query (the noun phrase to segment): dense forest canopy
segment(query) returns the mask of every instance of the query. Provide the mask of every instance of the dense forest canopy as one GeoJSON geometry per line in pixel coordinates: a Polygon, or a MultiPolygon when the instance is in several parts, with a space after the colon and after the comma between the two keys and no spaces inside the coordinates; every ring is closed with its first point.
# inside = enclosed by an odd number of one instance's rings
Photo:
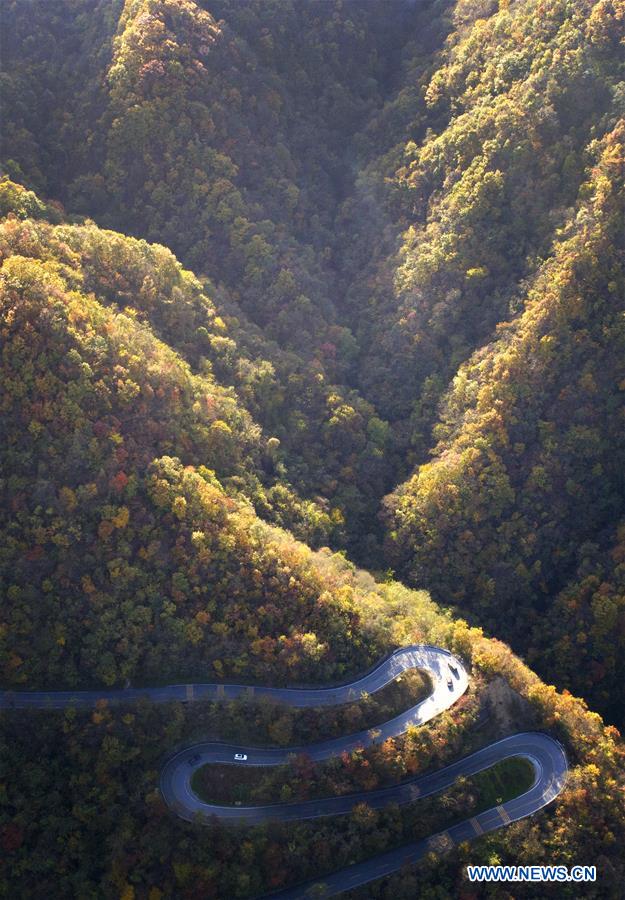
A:
{"type": "MultiPolygon", "coordinates": [[[[0,674],[3,689],[50,688],[218,679],[271,683],[321,683],[351,676],[397,645],[425,639],[449,647],[473,665],[473,692],[442,720],[370,757],[343,760],[335,784],[373,784],[442,763],[481,742],[511,730],[511,720],[558,735],[570,755],[571,777],[554,817],[540,816],[472,846],[470,861],[597,861],[605,876],[589,896],[614,898],[625,880],[621,725],[625,715],[625,8],[622,0],[8,0],[0,6],[2,127],[0,153],[0,674]],[[497,638],[506,641],[545,679],[543,683],[497,638]]],[[[408,840],[420,827],[407,812],[248,832],[241,853],[231,833],[210,834],[169,820],[154,788],[159,761],[170,745],[216,727],[214,710],[101,710],[91,715],[47,712],[28,725],[16,713],[3,713],[0,749],[16,779],[0,782],[0,845],[10,861],[0,891],[43,897],[251,897],[408,840]],[[47,837],[29,806],[38,792],[52,801],[47,837]]],[[[276,742],[315,724],[242,706],[227,719],[232,736],[276,742]]],[[[419,889],[424,897],[467,896],[463,849],[421,871],[419,889]]],[[[362,896],[415,896],[411,878],[362,896]]],[[[461,788],[448,809],[471,809],[471,788],[461,788]]],[[[314,778],[295,766],[293,784],[314,778]]]]}

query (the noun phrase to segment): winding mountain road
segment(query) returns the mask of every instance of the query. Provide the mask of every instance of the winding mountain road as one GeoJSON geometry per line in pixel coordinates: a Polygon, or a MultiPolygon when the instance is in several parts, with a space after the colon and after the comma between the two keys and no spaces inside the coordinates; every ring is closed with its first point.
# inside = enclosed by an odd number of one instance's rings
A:
{"type": "Polygon", "coordinates": [[[324,885],[326,898],[389,874],[422,858],[426,853],[443,851],[537,812],[553,800],[564,787],[568,764],[561,744],[542,733],[525,733],[508,736],[434,773],[417,776],[387,788],[318,800],[245,807],[212,804],[201,800],[191,789],[192,776],[197,769],[209,763],[254,766],[273,766],[283,764],[294,754],[304,753],[314,761],[320,761],[403,734],[410,726],[423,724],[453,705],[468,688],[468,674],[462,662],[445,649],[426,645],[413,645],[396,651],[364,676],[346,685],[315,689],[273,688],[210,684],[169,685],[164,687],[70,692],[0,692],[0,708],[42,708],[91,707],[102,699],[114,704],[124,704],[146,697],[155,702],[209,700],[231,700],[239,697],[270,698],[293,707],[334,706],[358,700],[364,692],[374,694],[409,669],[420,669],[428,674],[433,689],[425,699],[378,728],[306,746],[283,749],[246,748],[238,745],[212,742],[195,744],[176,753],[164,764],[159,785],[167,805],[185,820],[253,825],[270,820],[301,820],[348,813],[360,802],[378,810],[390,803],[404,804],[445,791],[460,777],[471,776],[511,757],[527,758],[536,773],[533,785],[524,794],[457,824],[440,833],[342,869],[324,878],[270,896],[284,900],[307,897],[324,885]]]}

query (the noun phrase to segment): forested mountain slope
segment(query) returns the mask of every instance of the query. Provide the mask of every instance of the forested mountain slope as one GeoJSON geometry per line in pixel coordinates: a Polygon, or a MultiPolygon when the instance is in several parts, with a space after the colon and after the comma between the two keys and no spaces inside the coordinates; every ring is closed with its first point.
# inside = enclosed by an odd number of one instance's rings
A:
{"type": "MultiPolygon", "coordinates": [[[[532,644],[534,631],[548,642],[555,636],[541,621],[551,601],[586,555],[585,543],[605,532],[607,539],[623,513],[624,423],[625,297],[625,126],[620,126],[601,143],[598,163],[583,191],[590,195],[531,284],[522,314],[513,323],[500,327],[498,338],[460,369],[445,400],[435,460],[425,465],[387,501],[392,511],[389,546],[417,582],[473,607],[489,627],[532,644]]],[[[578,663],[589,656],[604,661],[605,668],[593,668],[596,691],[617,700],[622,682],[617,661],[621,653],[620,637],[625,609],[613,592],[611,602],[593,605],[574,638],[578,663]],[[612,649],[597,643],[606,624],[612,635],[612,649]]],[[[557,636],[562,620],[552,619],[557,636]]]]}
{"type": "Polygon", "coordinates": [[[333,255],[333,215],[351,173],[345,130],[354,130],[379,99],[403,22],[416,14],[406,7],[389,26],[383,11],[329,4],[224,4],[212,14],[191,1],[88,4],[94,19],[84,24],[84,3],[32,4],[28,17],[19,2],[4,9],[5,94],[10,111],[3,153],[8,173],[104,224],[165,243],[199,274],[210,277],[222,311],[228,311],[253,362],[238,366],[226,335],[211,338],[212,349],[218,348],[224,379],[259,383],[257,417],[285,445],[298,486],[309,495],[327,497],[338,526],[348,517],[349,541],[356,543],[374,527],[378,498],[393,486],[391,465],[381,452],[392,454],[392,436],[377,412],[344,382],[356,352],[354,337],[338,317],[333,255]],[[24,96],[46,96],[53,81],[63,117],[47,104],[25,104],[24,96]],[[97,48],[85,44],[95,32],[101,37],[97,48]],[[84,72],[84,81],[77,87],[72,72],[84,72]]]}
{"type": "MultiPolygon", "coordinates": [[[[3,156],[8,172],[106,225],[165,242],[202,276],[187,299],[172,291],[161,304],[158,281],[136,261],[117,287],[115,269],[131,244],[81,225],[72,232],[73,247],[88,233],[92,248],[80,253],[87,288],[124,308],[130,305],[189,366],[194,378],[212,377],[233,388],[264,433],[255,463],[227,474],[261,512],[318,544],[328,539],[381,568],[390,564],[472,609],[531,654],[534,622],[584,563],[583,544],[607,553],[622,505],[618,416],[612,415],[619,396],[608,373],[620,367],[617,331],[587,338],[589,359],[603,340],[610,360],[588,362],[603,374],[581,387],[589,397],[577,427],[552,453],[565,473],[542,489],[532,444],[547,443],[538,408],[547,403],[532,381],[527,387],[538,437],[514,441],[514,497],[481,499],[488,508],[476,534],[469,479],[459,467],[458,519],[438,525],[425,488],[413,487],[443,465],[427,463],[429,447],[457,442],[464,399],[483,383],[486,406],[508,379],[489,360],[532,320],[532,298],[565,253],[588,252],[579,220],[593,190],[591,171],[623,112],[623,5],[613,0],[540,0],[411,4],[215,2],[132,0],[112,4],[65,0],[59,4],[6,4],[3,88],[7,109],[3,156]],[[418,464],[425,468],[397,493],[397,526],[381,550],[378,501],[418,464]],[[507,503],[526,542],[506,556],[488,530],[507,503]],[[545,525],[545,490],[558,498],[545,525]],[[482,553],[465,538],[470,521],[482,553]],[[463,546],[452,556],[445,535],[463,546]]],[[[571,380],[570,362],[562,353],[529,344],[521,375],[541,371],[541,388],[571,380]]],[[[598,266],[619,268],[618,225],[611,236],[596,222],[597,254],[613,254],[598,266]]],[[[603,707],[618,672],[601,656],[599,637],[590,639],[590,657],[612,676],[592,697],[603,707]]],[[[592,291],[606,291],[606,314],[614,315],[623,286],[612,274],[592,291]]],[[[484,455],[474,423],[462,433],[471,453],[484,455]]],[[[605,317],[598,305],[584,314],[599,330],[605,317]]],[[[570,670],[566,652],[558,654],[558,673],[570,670]]],[[[618,149],[604,166],[618,175],[618,149]]],[[[566,618],[557,615],[555,640],[566,618]]]]}
{"type": "MultiPolygon", "coordinates": [[[[266,441],[231,389],[220,386],[206,366],[199,376],[152,329],[184,348],[185,329],[195,335],[194,317],[207,335],[225,328],[195,277],[182,269],[169,251],[89,226],[51,225],[41,219],[19,218],[13,210],[0,227],[3,342],[2,460],[3,486],[2,578],[4,605],[3,676],[9,683],[79,683],[86,678],[113,684],[127,678],[190,674],[227,652],[230,609],[239,590],[229,579],[242,577],[243,562],[231,542],[252,540],[255,520],[249,497],[271,518],[320,540],[332,524],[322,508],[301,500],[274,473],[275,438],[266,441]],[[191,577],[183,563],[193,547],[198,568],[191,577]],[[205,629],[218,642],[206,657],[205,629]],[[190,525],[185,539],[176,532],[186,520],[190,525]],[[198,473],[188,477],[183,466],[198,466],[198,473]],[[217,478],[229,487],[233,500],[225,494],[217,478]],[[217,599],[216,584],[222,582],[223,599],[217,599]],[[223,562],[212,545],[223,545],[223,562]],[[170,663],[161,657],[165,645],[170,663]]],[[[3,182],[4,202],[19,213],[47,211],[33,196],[9,182],[3,182]]],[[[277,603],[278,582],[271,588],[271,622],[277,615],[288,632],[289,603],[277,603]]],[[[257,551],[271,569],[271,533],[260,530],[257,551]]],[[[295,612],[290,623],[312,653],[317,653],[313,625],[298,633],[295,612]]],[[[253,594],[260,605],[264,565],[259,558],[250,571],[257,583],[253,594]]],[[[264,654],[271,652],[272,638],[265,647],[262,626],[257,635],[264,654]]],[[[342,656],[335,642],[330,655],[342,656]]],[[[301,588],[291,586],[294,599],[301,588]]]]}
{"type": "Polygon", "coordinates": [[[426,453],[432,407],[460,363],[476,348],[488,341],[497,323],[518,312],[523,298],[523,284],[547,255],[558,229],[567,221],[593,158],[591,141],[604,135],[624,115],[625,31],[622,5],[589,0],[503,3],[460,2],[447,8],[455,27],[435,59],[411,58],[399,90],[372,119],[362,135],[366,156],[373,157],[360,174],[354,198],[348,200],[344,211],[360,235],[344,253],[358,253],[357,265],[374,254],[374,261],[361,274],[354,270],[347,294],[363,353],[359,381],[366,395],[392,419],[412,419],[409,434],[417,453],[426,453]],[[372,222],[366,210],[377,205],[379,212],[372,222]],[[388,241],[375,237],[382,231],[388,241]]]}

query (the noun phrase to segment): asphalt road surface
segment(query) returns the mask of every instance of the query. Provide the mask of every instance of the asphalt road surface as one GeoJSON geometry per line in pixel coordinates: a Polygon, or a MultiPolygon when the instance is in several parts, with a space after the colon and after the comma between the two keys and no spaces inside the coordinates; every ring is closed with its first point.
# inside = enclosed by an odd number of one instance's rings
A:
{"type": "Polygon", "coordinates": [[[443,832],[342,869],[322,879],[270,895],[281,900],[309,897],[324,885],[326,898],[382,877],[420,860],[426,853],[442,853],[457,845],[537,812],[553,800],[563,788],[567,772],[566,756],[560,744],[543,733],[523,733],[506,737],[434,773],[417,776],[388,788],[317,800],[246,807],[211,804],[201,800],[190,787],[195,770],[209,763],[252,766],[271,766],[283,764],[293,755],[303,753],[316,762],[402,734],[411,726],[423,724],[453,705],[468,688],[468,674],[462,662],[444,649],[422,644],[401,648],[355,682],[343,685],[316,689],[250,687],[243,685],[193,684],[146,688],[68,692],[0,692],[0,708],[43,708],[90,707],[102,699],[114,704],[128,703],[146,697],[155,702],[235,699],[239,697],[267,697],[294,707],[334,706],[358,700],[364,692],[374,694],[409,669],[420,669],[428,674],[433,689],[424,700],[375,729],[302,747],[263,749],[215,742],[195,744],[174,754],[164,765],[159,785],[166,803],[180,818],[209,824],[216,819],[223,823],[252,825],[271,820],[290,821],[349,813],[360,802],[378,810],[390,803],[401,805],[445,791],[461,776],[470,776],[513,756],[528,759],[536,777],[531,788],[522,795],[453,826],[443,832]]]}

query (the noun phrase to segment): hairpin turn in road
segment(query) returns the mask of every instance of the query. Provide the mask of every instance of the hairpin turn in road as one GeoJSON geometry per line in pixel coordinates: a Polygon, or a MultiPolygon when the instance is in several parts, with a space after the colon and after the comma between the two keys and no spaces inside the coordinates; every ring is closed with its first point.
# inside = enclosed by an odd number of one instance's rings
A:
{"type": "Polygon", "coordinates": [[[524,733],[508,736],[434,773],[417,776],[386,788],[317,800],[246,807],[211,804],[201,800],[190,787],[194,771],[207,764],[270,766],[284,764],[292,755],[304,753],[314,761],[320,761],[403,734],[410,726],[424,724],[450,707],[467,691],[469,676],[462,662],[445,649],[426,645],[402,647],[361,678],[344,685],[315,689],[250,687],[245,685],[197,684],[118,690],[66,692],[0,692],[0,708],[42,708],[91,707],[103,699],[115,704],[127,703],[145,697],[155,702],[235,699],[239,697],[269,697],[295,708],[334,706],[358,700],[364,692],[374,694],[409,669],[419,669],[427,673],[433,686],[429,696],[398,716],[371,730],[302,747],[266,749],[214,742],[195,744],[175,753],[164,765],[159,785],[166,803],[179,817],[190,821],[253,825],[270,820],[289,821],[349,813],[360,802],[378,810],[390,803],[404,804],[445,791],[461,776],[471,776],[511,757],[527,758],[536,773],[534,783],[525,793],[453,826],[443,832],[342,869],[323,878],[270,896],[284,900],[304,898],[324,885],[326,898],[390,874],[407,864],[415,863],[429,852],[441,852],[537,812],[555,799],[564,786],[568,768],[564,750],[557,741],[543,733],[524,733]]]}

